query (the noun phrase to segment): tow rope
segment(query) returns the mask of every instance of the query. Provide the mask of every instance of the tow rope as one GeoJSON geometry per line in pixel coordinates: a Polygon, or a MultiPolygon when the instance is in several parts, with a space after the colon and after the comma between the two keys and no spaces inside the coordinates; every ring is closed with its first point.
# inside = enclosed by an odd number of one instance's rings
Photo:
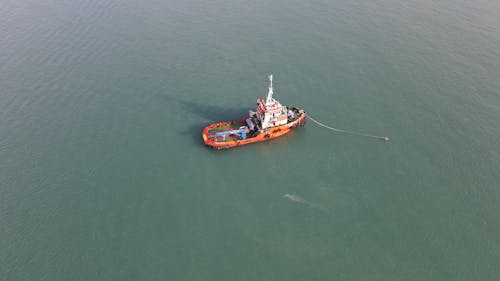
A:
{"type": "Polygon", "coordinates": [[[381,139],[385,141],[389,141],[391,139],[387,136],[381,136],[363,133],[354,131],[339,129],[332,127],[326,125],[316,120],[309,115],[306,117],[318,125],[330,130],[337,132],[344,133],[361,136],[379,139],[381,139]]]}

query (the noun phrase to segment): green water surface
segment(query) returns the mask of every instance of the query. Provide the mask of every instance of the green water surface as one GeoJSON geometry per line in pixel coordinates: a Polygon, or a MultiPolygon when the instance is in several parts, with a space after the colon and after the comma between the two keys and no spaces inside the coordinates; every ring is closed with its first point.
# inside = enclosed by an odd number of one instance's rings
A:
{"type": "Polygon", "coordinates": [[[500,280],[500,1],[473,1],[340,1],[266,1],[46,0],[4,0],[0,7],[0,280],[176,280],[406,280],[500,280]],[[255,107],[256,98],[267,93],[267,74],[274,73],[275,97],[283,103],[302,107],[314,118],[335,127],[392,137],[390,142],[334,133],[311,123],[279,139],[226,151],[214,151],[203,146],[200,129],[211,122],[238,119],[255,107]]]}

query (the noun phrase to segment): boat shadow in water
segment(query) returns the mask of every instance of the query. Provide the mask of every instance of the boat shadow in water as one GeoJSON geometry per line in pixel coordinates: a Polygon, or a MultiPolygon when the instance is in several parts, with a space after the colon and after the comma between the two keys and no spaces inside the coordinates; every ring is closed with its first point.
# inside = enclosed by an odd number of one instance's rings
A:
{"type": "Polygon", "coordinates": [[[168,95],[163,96],[170,102],[177,103],[181,109],[190,115],[198,117],[201,120],[199,124],[188,125],[185,130],[178,131],[180,134],[189,135],[196,144],[203,145],[202,131],[204,127],[212,123],[223,121],[237,120],[243,118],[248,115],[249,107],[228,108],[215,105],[210,105],[188,101],[168,95]]]}

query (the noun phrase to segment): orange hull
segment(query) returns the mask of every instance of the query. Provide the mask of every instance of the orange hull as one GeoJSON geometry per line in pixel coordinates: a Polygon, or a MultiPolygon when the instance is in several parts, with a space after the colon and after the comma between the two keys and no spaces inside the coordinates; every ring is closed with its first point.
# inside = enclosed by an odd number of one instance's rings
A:
{"type": "Polygon", "coordinates": [[[253,143],[265,141],[273,139],[289,133],[292,129],[305,124],[307,116],[304,112],[299,118],[286,124],[273,127],[267,129],[256,133],[256,134],[245,139],[242,139],[238,136],[233,136],[215,137],[215,133],[218,128],[231,129],[232,125],[239,125],[245,123],[245,119],[233,121],[229,121],[214,123],[207,126],[203,129],[203,139],[205,144],[216,149],[225,149],[253,143]]]}

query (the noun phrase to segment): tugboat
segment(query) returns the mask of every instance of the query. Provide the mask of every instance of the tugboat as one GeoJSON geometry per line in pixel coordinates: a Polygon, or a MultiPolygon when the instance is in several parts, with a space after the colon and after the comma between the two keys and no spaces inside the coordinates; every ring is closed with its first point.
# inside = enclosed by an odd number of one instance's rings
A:
{"type": "Polygon", "coordinates": [[[252,143],[270,140],[281,136],[287,133],[292,129],[298,126],[304,126],[307,118],[306,112],[301,108],[290,106],[283,106],[277,100],[273,98],[273,76],[269,74],[269,90],[265,101],[261,96],[257,100],[257,107],[255,111],[250,110],[248,116],[240,120],[226,121],[210,124],[203,129],[203,139],[205,144],[216,149],[225,149],[235,147],[252,143]]]}

